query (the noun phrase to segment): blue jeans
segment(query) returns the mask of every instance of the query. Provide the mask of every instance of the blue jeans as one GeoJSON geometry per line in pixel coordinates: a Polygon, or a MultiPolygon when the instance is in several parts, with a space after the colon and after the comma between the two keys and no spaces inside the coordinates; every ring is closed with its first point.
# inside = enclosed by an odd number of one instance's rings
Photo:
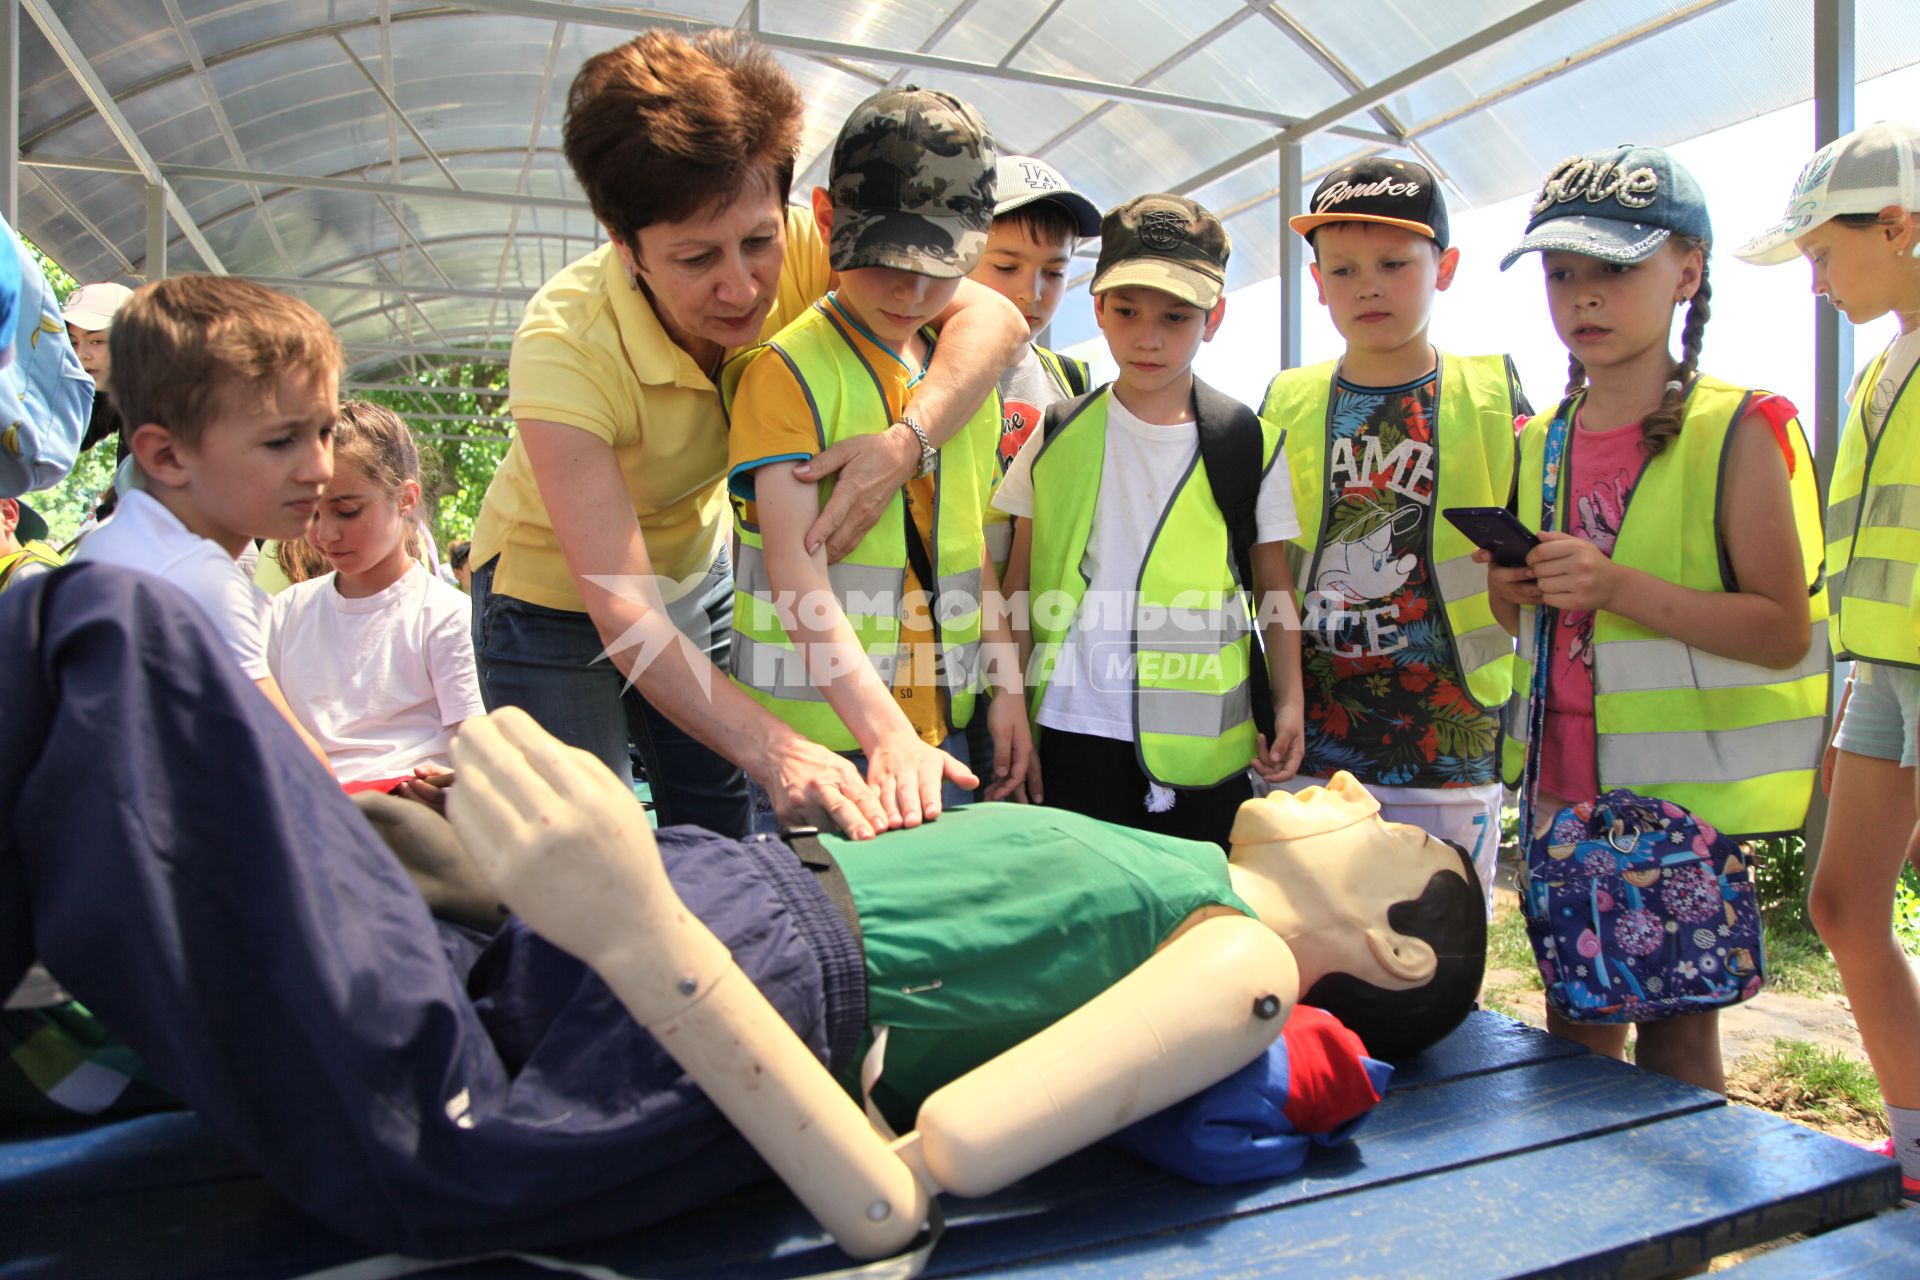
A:
{"type": "MultiPolygon", "coordinates": [[[[771,798],[759,784],[749,778],[748,783],[752,821],[755,831],[771,834],[782,831],[782,825],[775,814],[771,798]]],[[[943,779],[941,797],[942,811],[961,807],[974,802],[975,792],[943,779]]],[[[963,729],[951,732],[941,745],[942,750],[970,767],[967,732],[963,729]]],[[[867,763],[864,751],[838,753],[857,767],[864,779],[867,763]]]]}
{"type": "MultiPolygon", "coordinates": [[[[731,837],[747,834],[749,810],[745,776],[737,766],[691,737],[627,684],[621,670],[602,656],[603,642],[589,614],[539,606],[492,590],[495,561],[490,561],[472,574],[474,646],[483,697],[489,709],[519,705],[556,738],[594,754],[630,787],[633,780],[629,742],[636,748],[645,767],[659,826],[691,824],[731,837]]],[[[668,608],[675,625],[711,660],[726,680],[731,638],[733,580],[729,558],[723,549],[699,587],[668,608]]]]}

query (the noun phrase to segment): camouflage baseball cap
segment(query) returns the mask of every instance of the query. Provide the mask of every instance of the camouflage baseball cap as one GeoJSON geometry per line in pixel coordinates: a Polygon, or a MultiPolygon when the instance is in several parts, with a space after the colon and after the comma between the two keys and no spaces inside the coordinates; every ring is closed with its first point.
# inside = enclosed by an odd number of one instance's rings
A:
{"type": "Polygon", "coordinates": [[[1122,287],[1144,287],[1157,289],[1207,311],[1217,303],[1224,288],[1226,264],[1231,250],[1230,237],[1217,217],[1195,202],[1173,194],[1153,194],[1135,198],[1108,212],[1103,219],[1101,246],[1091,291],[1096,295],[1122,287]]]}
{"type": "Polygon", "coordinates": [[[946,93],[906,86],[877,93],[853,109],[832,150],[828,189],[834,215],[828,255],[835,271],[872,267],[890,267],[938,278],[958,278],[972,270],[983,253],[992,222],[995,199],[995,148],[985,124],[968,104],[946,93]]]}

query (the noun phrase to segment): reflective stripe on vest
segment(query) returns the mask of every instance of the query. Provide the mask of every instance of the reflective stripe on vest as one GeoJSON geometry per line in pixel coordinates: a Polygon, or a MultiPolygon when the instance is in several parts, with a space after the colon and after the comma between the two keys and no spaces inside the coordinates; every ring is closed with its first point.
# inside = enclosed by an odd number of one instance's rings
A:
{"type": "Polygon", "coordinates": [[[1920,666],[1920,650],[1907,616],[1920,552],[1920,409],[1912,370],[1901,385],[1876,437],[1867,439],[1863,412],[1887,359],[1884,351],[1863,376],[1843,429],[1829,492],[1827,557],[1836,622],[1831,638],[1836,656],[1910,667],[1920,666]]]}
{"type": "MultiPolygon", "coordinates": [[[[1485,567],[1472,561],[1473,544],[1439,514],[1451,506],[1505,506],[1511,489],[1515,463],[1514,421],[1516,410],[1505,356],[1463,356],[1440,357],[1433,473],[1434,487],[1424,554],[1443,604],[1442,615],[1468,695],[1484,709],[1498,710],[1512,693],[1512,639],[1494,618],[1485,567]]],[[[1286,449],[1301,532],[1292,554],[1295,582],[1309,592],[1318,566],[1319,542],[1324,532],[1336,362],[1279,373],[1270,385],[1262,409],[1263,422],[1286,433],[1286,449]]]]}
{"type": "MultiPolygon", "coordinates": [[[[1728,833],[1758,835],[1795,830],[1803,823],[1826,731],[1828,598],[1820,577],[1821,540],[1817,480],[1803,433],[1795,420],[1787,435],[1795,456],[1791,486],[1807,581],[1813,644],[1793,667],[1774,669],[1707,652],[1603,610],[1595,618],[1593,658],[1597,764],[1601,790],[1625,786],[1681,804],[1728,833]]],[[[1716,509],[1726,449],[1753,393],[1703,376],[1690,392],[1680,433],[1644,469],[1629,496],[1612,559],[1694,590],[1732,590],[1716,509]]],[[[1508,786],[1517,784],[1525,757],[1536,609],[1523,608],[1502,765],[1508,786]]],[[[1547,414],[1541,414],[1522,434],[1518,512],[1528,527],[1537,529],[1547,414]]],[[[1563,482],[1560,519],[1575,505],[1563,482]]]]}
{"type": "Polygon", "coordinates": [[[51,569],[60,568],[65,562],[59,551],[46,543],[36,539],[20,545],[18,550],[0,557],[0,591],[5,590],[21,567],[29,563],[36,563],[51,569]]]}
{"type": "MultiPolygon", "coordinates": [[[[1158,520],[1128,606],[1136,756],[1144,773],[1163,785],[1193,789],[1212,786],[1248,767],[1255,745],[1248,663],[1256,659],[1250,614],[1232,567],[1226,523],[1216,504],[1197,450],[1158,520]]],[[[1062,645],[1083,603],[1087,581],[1082,571],[1104,464],[1108,396],[1094,396],[1042,446],[1034,462],[1035,511],[1031,581],[1034,652],[1028,673],[1031,711],[1039,713],[1062,645]]],[[[1264,472],[1279,456],[1279,433],[1262,423],[1264,472]]]]}
{"type": "MultiPolygon", "coordinates": [[[[992,396],[942,448],[935,483],[932,560],[937,580],[916,597],[905,595],[908,508],[903,493],[896,493],[865,538],[827,572],[833,595],[878,677],[891,688],[901,657],[901,622],[910,610],[928,610],[939,623],[938,678],[948,694],[951,725],[964,726],[971,717],[980,655],[982,519],[997,451],[1000,407],[992,396]]],[[[835,750],[856,751],[862,747],[826,701],[820,683],[841,673],[811,671],[783,625],[807,602],[778,598],[768,578],[760,530],[745,523],[737,506],[735,524],[740,546],[736,565],[731,673],[747,694],[805,737],[835,750]]],[[[823,302],[806,311],[762,348],[736,356],[723,373],[721,391],[729,409],[748,360],[763,354],[784,360],[805,391],[822,449],[849,437],[882,433],[894,420],[881,381],[837,316],[823,302]]]]}

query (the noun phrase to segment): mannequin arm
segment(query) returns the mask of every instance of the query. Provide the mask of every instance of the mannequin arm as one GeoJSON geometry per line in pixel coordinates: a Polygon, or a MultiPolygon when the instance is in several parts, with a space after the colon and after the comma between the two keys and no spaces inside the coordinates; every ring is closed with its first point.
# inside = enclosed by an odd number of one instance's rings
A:
{"type": "Polygon", "coordinates": [[[725,944],[685,907],[669,882],[642,809],[599,760],[555,740],[519,709],[507,708],[466,723],[452,750],[461,781],[449,800],[449,819],[499,896],[546,939],[590,965],[851,1256],[866,1258],[898,1253],[916,1236],[924,1219],[926,1193],[849,1097],[734,962],[725,944]]]}
{"type": "Polygon", "coordinates": [[[1126,978],[1045,1030],[934,1092],[920,1108],[916,1129],[895,1145],[935,1186],[967,1196],[986,1195],[1224,1078],[1265,1052],[1279,1034],[1298,996],[1298,973],[1288,945],[1258,920],[1237,914],[1207,918],[1187,928],[1126,978]]]}

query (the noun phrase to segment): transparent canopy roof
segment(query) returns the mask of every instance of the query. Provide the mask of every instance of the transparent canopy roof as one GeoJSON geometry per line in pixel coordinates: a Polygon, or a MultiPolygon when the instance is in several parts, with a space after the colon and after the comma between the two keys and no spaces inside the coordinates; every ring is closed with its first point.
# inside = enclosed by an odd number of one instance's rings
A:
{"type": "MultiPolygon", "coordinates": [[[[820,181],[841,118],[880,85],[909,82],[950,90],[975,103],[1004,150],[1044,156],[1103,207],[1152,189],[1187,192],[1227,217],[1236,243],[1230,285],[1253,283],[1279,270],[1279,144],[1298,141],[1307,189],[1329,168],[1368,152],[1413,155],[1436,168],[1454,202],[1472,206],[1522,193],[1561,155],[1625,140],[1669,144],[1810,96],[1812,0],[1452,0],[1443,6],[1352,0],[698,0],[652,5],[466,0],[458,7],[393,0],[21,0],[19,228],[79,279],[141,282],[148,272],[149,178],[163,177],[178,198],[164,252],[167,271],[224,269],[301,293],[337,325],[357,371],[505,346],[527,296],[563,264],[594,246],[600,234],[559,151],[567,84],[585,58],[649,26],[753,28],[798,80],[808,109],[797,187],[820,181]]],[[[1908,0],[1857,0],[1856,72],[1862,79],[1920,61],[1920,32],[1908,0]]]]}

